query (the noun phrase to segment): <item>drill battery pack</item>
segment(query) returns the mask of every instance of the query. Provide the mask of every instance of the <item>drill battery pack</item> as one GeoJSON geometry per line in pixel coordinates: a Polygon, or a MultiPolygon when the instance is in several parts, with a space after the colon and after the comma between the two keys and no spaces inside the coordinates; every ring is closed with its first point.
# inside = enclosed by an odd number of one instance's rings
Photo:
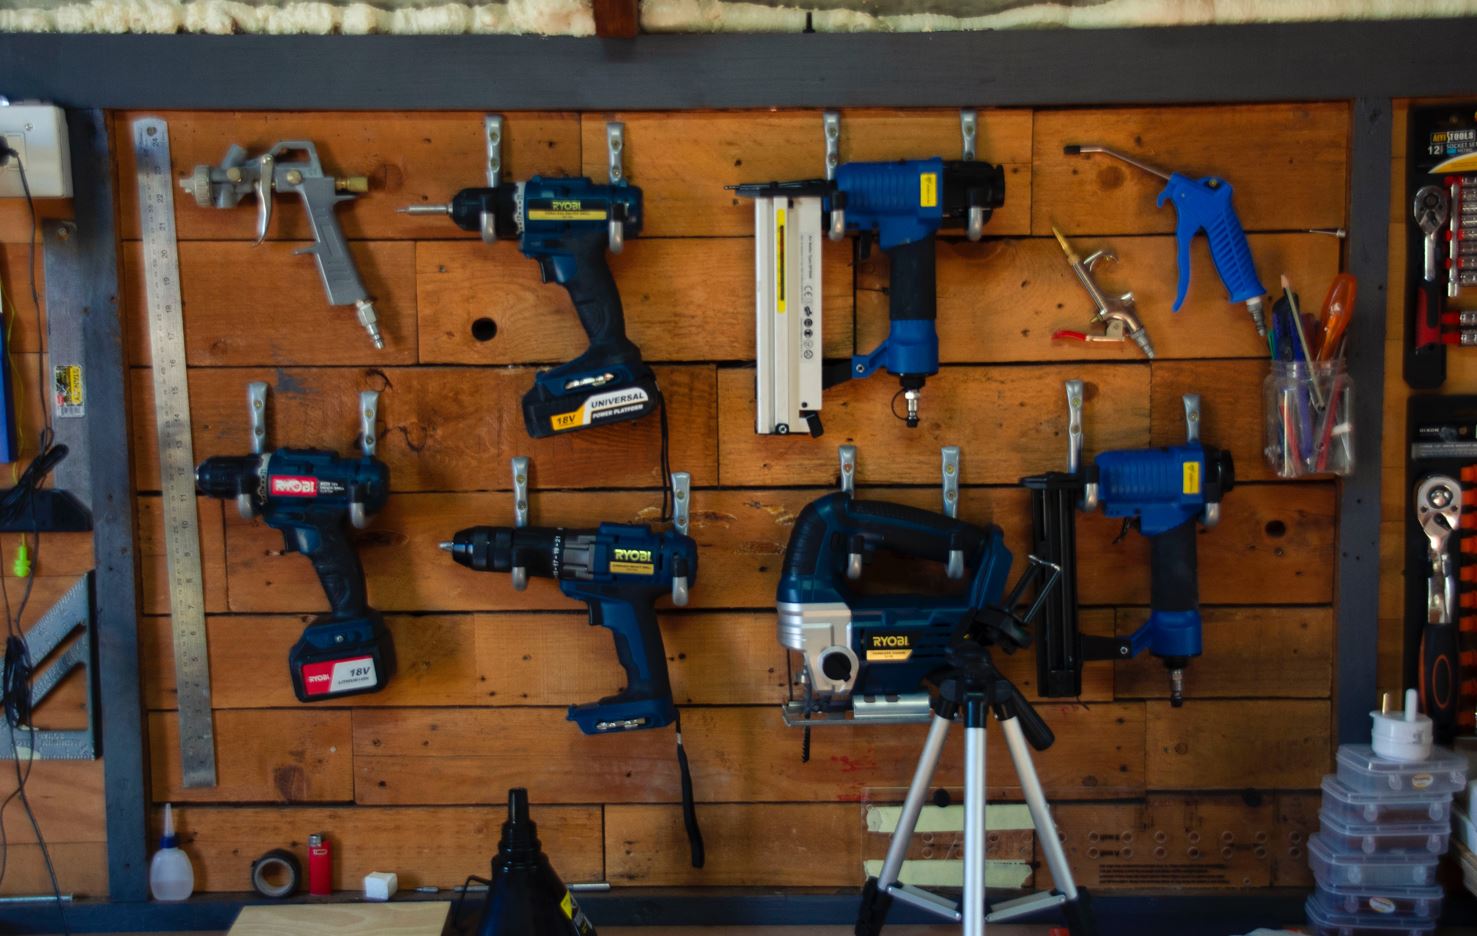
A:
{"type": "Polygon", "coordinates": [[[319,702],[378,691],[384,687],[395,673],[396,659],[392,638],[378,611],[363,616],[344,619],[321,619],[308,626],[290,651],[289,662],[295,694],[300,702],[319,702]]]}
{"type": "Polygon", "coordinates": [[[602,374],[599,386],[590,385],[588,390],[569,386],[579,382],[548,378],[555,372],[540,374],[534,385],[523,397],[523,409],[526,428],[531,437],[541,438],[593,427],[639,419],[656,410],[662,401],[654,373],[639,360],[634,364],[621,364],[602,374]]]}

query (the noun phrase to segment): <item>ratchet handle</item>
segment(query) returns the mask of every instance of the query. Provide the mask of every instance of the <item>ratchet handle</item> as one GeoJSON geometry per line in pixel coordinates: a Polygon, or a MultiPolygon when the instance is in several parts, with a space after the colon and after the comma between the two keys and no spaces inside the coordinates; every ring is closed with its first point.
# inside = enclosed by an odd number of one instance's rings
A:
{"type": "Polygon", "coordinates": [[[1420,350],[1438,346],[1442,343],[1440,320],[1444,306],[1446,286],[1440,279],[1428,280],[1422,278],[1417,295],[1417,313],[1415,317],[1415,348],[1420,350]]]}

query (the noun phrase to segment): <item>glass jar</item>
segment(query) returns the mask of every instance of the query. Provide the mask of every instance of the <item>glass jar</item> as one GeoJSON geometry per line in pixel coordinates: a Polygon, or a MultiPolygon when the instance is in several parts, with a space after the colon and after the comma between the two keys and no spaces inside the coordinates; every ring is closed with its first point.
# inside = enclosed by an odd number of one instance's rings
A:
{"type": "Polygon", "coordinates": [[[1279,478],[1296,478],[1318,474],[1351,475],[1354,469],[1353,408],[1353,385],[1343,360],[1313,363],[1273,361],[1263,387],[1266,454],[1267,462],[1279,478]]]}

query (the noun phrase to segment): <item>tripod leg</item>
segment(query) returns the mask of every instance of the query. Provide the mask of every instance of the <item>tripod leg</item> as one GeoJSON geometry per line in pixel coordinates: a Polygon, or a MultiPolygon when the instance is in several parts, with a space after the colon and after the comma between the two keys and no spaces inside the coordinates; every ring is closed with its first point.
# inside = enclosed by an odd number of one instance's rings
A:
{"type": "Polygon", "coordinates": [[[856,936],[876,936],[884,924],[893,899],[887,890],[897,881],[952,722],[934,713],[927,736],[879,877],[868,880],[864,888],[861,905],[855,930],[856,936]]]}
{"type": "Polygon", "coordinates": [[[1013,717],[999,719],[1036,831],[1036,839],[1053,879],[1056,889],[1066,900],[1063,910],[1071,936],[1094,936],[1095,929],[1088,907],[1088,895],[1077,888],[1054,824],[1029,748],[1017,718],[1013,717]]]}
{"type": "Polygon", "coordinates": [[[986,730],[983,724],[970,724],[967,720],[964,743],[964,788],[965,794],[963,890],[960,907],[963,925],[963,936],[984,936],[986,900],[986,730]]]}

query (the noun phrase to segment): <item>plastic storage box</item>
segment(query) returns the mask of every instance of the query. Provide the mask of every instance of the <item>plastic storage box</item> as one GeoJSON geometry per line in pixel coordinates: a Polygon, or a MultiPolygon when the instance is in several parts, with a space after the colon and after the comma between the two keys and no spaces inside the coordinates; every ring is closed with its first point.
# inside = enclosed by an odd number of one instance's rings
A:
{"type": "Polygon", "coordinates": [[[1436,856],[1443,855],[1448,849],[1451,827],[1449,821],[1406,825],[1380,824],[1350,824],[1342,822],[1330,815],[1326,809],[1320,812],[1320,832],[1325,843],[1338,850],[1368,854],[1383,853],[1425,853],[1436,856]]]}
{"type": "Polygon", "coordinates": [[[1437,747],[1429,760],[1409,763],[1387,760],[1375,755],[1370,745],[1343,745],[1337,753],[1337,778],[1357,793],[1420,793],[1430,795],[1454,794],[1466,788],[1466,757],[1437,747]]]}
{"type": "Polygon", "coordinates": [[[1325,916],[1340,914],[1388,915],[1395,914],[1433,920],[1439,917],[1444,891],[1440,886],[1422,887],[1397,887],[1375,888],[1364,886],[1332,887],[1320,883],[1312,898],[1325,916]]]}
{"type": "Polygon", "coordinates": [[[1341,851],[1329,845],[1319,833],[1310,837],[1308,843],[1309,864],[1319,883],[1326,886],[1413,887],[1434,885],[1439,856],[1424,851],[1416,853],[1374,854],[1341,851]]]}
{"type": "Polygon", "coordinates": [[[1364,914],[1347,914],[1327,913],[1317,904],[1314,898],[1309,898],[1305,906],[1309,927],[1314,936],[1418,936],[1435,933],[1437,924],[1435,920],[1392,914],[1387,916],[1364,914]]]}
{"type": "Polygon", "coordinates": [[[1322,810],[1336,820],[1349,824],[1377,823],[1384,824],[1411,824],[1448,821],[1452,815],[1453,798],[1451,794],[1407,793],[1399,794],[1359,792],[1340,781],[1336,775],[1325,775],[1322,784],[1323,797],[1322,810]]]}

